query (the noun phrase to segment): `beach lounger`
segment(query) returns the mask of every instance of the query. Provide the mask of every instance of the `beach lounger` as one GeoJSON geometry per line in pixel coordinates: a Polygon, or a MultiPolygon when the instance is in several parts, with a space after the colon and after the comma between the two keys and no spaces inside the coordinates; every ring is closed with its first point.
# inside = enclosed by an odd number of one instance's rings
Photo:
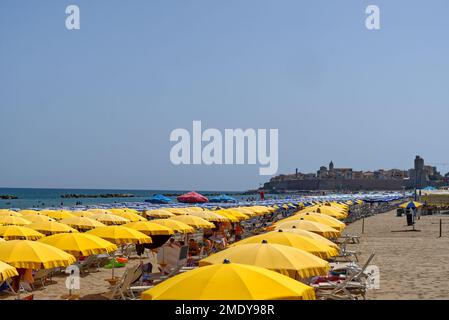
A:
{"type": "Polygon", "coordinates": [[[45,285],[48,280],[51,280],[52,272],[53,274],[53,269],[39,269],[33,276],[34,283],[32,285],[32,289],[35,290],[36,288],[36,284],[38,284],[43,288],[45,288],[45,285]]]}
{"type": "Polygon", "coordinates": [[[111,300],[120,299],[126,300],[128,297],[128,291],[132,284],[137,281],[140,277],[142,273],[141,272],[141,265],[136,266],[131,268],[126,269],[122,276],[119,280],[115,285],[111,287],[110,291],[102,294],[102,296],[106,298],[111,300]],[[138,274],[140,269],[140,275],[138,274]]]}
{"type": "Polygon", "coordinates": [[[87,256],[83,261],[75,263],[75,266],[79,267],[80,275],[84,275],[89,273],[90,269],[95,266],[96,268],[97,266],[99,261],[96,255],[89,255],[91,256],[87,256]]]}
{"type": "Polygon", "coordinates": [[[344,280],[340,282],[334,281],[323,282],[316,284],[311,285],[316,289],[316,293],[317,299],[332,300],[356,300],[360,296],[365,300],[366,288],[366,281],[367,277],[365,273],[364,273],[367,268],[372,260],[375,254],[373,252],[363,266],[358,270],[354,272],[348,274],[344,280]]]}

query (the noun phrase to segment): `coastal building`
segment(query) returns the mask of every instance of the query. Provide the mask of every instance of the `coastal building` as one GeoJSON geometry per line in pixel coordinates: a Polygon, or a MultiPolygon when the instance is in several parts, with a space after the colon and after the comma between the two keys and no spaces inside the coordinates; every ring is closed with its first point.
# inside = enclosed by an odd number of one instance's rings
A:
{"type": "Polygon", "coordinates": [[[263,189],[274,191],[317,190],[345,190],[349,191],[368,190],[397,190],[419,188],[430,186],[439,187],[447,183],[449,173],[444,177],[438,172],[436,167],[425,165],[424,159],[420,156],[416,156],[413,168],[408,170],[396,169],[380,169],[372,171],[356,171],[351,168],[337,168],[331,160],[328,166],[321,166],[316,173],[300,173],[297,168],[294,174],[282,174],[274,177],[268,182],[264,184],[263,189]]]}

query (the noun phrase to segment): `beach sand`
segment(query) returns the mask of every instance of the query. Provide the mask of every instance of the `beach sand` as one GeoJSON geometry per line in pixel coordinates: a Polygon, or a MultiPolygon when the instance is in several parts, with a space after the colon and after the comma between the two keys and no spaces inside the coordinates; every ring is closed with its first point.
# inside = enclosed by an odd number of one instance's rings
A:
{"type": "Polygon", "coordinates": [[[410,230],[413,228],[406,226],[406,216],[396,217],[396,211],[391,211],[386,213],[373,216],[365,219],[365,231],[362,235],[362,220],[357,221],[346,228],[344,233],[360,235],[360,244],[348,245],[348,249],[362,252],[359,259],[361,266],[374,250],[375,256],[370,265],[378,265],[380,272],[380,288],[368,290],[367,299],[449,299],[449,216],[423,216],[416,222],[415,229],[421,232],[391,232],[393,231],[410,230]],[[443,219],[443,235],[439,238],[439,219],[443,219]]]}

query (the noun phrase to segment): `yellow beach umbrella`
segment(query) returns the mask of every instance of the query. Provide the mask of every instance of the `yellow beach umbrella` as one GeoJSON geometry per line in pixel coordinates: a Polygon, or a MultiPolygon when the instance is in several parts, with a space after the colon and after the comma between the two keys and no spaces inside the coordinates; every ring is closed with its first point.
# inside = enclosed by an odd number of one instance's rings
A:
{"type": "Polygon", "coordinates": [[[111,212],[115,215],[119,216],[128,220],[131,222],[142,221],[147,221],[147,219],[134,212],[129,209],[110,209],[111,212]]]}
{"type": "Polygon", "coordinates": [[[173,230],[167,227],[163,226],[159,224],[148,221],[136,221],[138,222],[133,222],[122,225],[125,227],[131,228],[141,232],[147,235],[170,235],[175,234],[173,230]]]}
{"type": "Polygon", "coordinates": [[[236,211],[244,214],[249,217],[257,216],[258,214],[247,208],[243,207],[233,207],[235,208],[231,208],[228,210],[236,211]]]}
{"type": "Polygon", "coordinates": [[[11,241],[0,242],[0,260],[5,262],[16,268],[35,269],[47,269],[59,267],[66,267],[72,264],[76,261],[75,257],[59,249],[49,245],[35,241],[25,240],[11,240],[11,241]]]}
{"type": "Polygon", "coordinates": [[[57,222],[51,221],[47,221],[49,222],[40,222],[31,224],[26,227],[36,230],[46,235],[50,235],[60,233],[78,232],[77,230],[65,224],[57,222]]]}
{"type": "Polygon", "coordinates": [[[225,259],[238,263],[262,267],[274,271],[284,274],[296,279],[303,278],[308,278],[314,276],[327,274],[330,268],[330,266],[328,262],[314,255],[302,250],[287,246],[278,244],[271,244],[264,240],[260,243],[251,243],[234,246],[214,254],[204,259],[200,260],[199,265],[202,266],[221,263],[225,259]]]}
{"type": "Polygon", "coordinates": [[[282,230],[283,232],[287,232],[296,234],[313,239],[338,250],[339,250],[339,246],[335,243],[324,237],[316,233],[300,229],[298,229],[293,226],[292,228],[288,228],[276,229],[278,230],[282,230]]]}
{"type": "Polygon", "coordinates": [[[6,280],[15,276],[18,276],[18,273],[15,267],[8,265],[8,264],[1,261],[0,262],[0,283],[6,280]]]}
{"type": "Polygon", "coordinates": [[[154,218],[168,218],[176,216],[172,213],[168,211],[164,210],[149,210],[148,212],[147,210],[145,214],[149,217],[154,218]]]}
{"type": "Polygon", "coordinates": [[[188,212],[189,211],[184,208],[164,208],[164,210],[169,212],[175,215],[182,215],[188,213],[188,212]]]}
{"type": "Polygon", "coordinates": [[[301,218],[305,219],[303,220],[318,222],[329,226],[337,230],[342,231],[345,227],[346,225],[342,222],[330,216],[325,215],[320,213],[312,212],[308,212],[306,213],[302,213],[294,215],[285,219],[283,219],[275,223],[278,224],[287,221],[293,220],[297,220],[301,218]]]}
{"type": "Polygon", "coordinates": [[[41,233],[33,229],[21,226],[11,225],[7,225],[9,226],[0,226],[0,237],[1,237],[5,240],[20,240],[18,239],[27,240],[36,240],[41,238],[45,236],[41,233]]]}
{"type": "Polygon", "coordinates": [[[185,211],[190,212],[200,212],[204,211],[204,209],[200,207],[196,207],[192,206],[193,207],[187,207],[183,208],[185,211]]]}
{"type": "Polygon", "coordinates": [[[296,214],[304,213],[309,212],[315,212],[320,213],[331,216],[337,219],[343,219],[347,217],[347,212],[341,208],[337,208],[328,206],[309,206],[295,213],[296,214]]]}
{"type": "Polygon", "coordinates": [[[95,215],[98,214],[93,212],[87,211],[74,211],[70,212],[75,216],[77,217],[81,217],[90,218],[90,217],[95,215]]]}
{"type": "Polygon", "coordinates": [[[41,213],[47,216],[56,220],[59,220],[68,218],[75,217],[70,211],[64,210],[42,210],[42,212],[41,213]]]}
{"type": "Polygon", "coordinates": [[[296,228],[305,230],[316,233],[324,237],[329,238],[336,238],[340,236],[340,231],[337,230],[321,223],[310,221],[304,220],[302,217],[297,220],[292,220],[280,223],[276,225],[275,229],[287,229],[295,227],[296,228]]]}
{"type": "Polygon", "coordinates": [[[27,225],[31,224],[31,222],[21,217],[17,216],[9,215],[10,216],[6,215],[4,216],[0,216],[0,225],[22,225],[27,225]]]}
{"type": "Polygon", "coordinates": [[[243,220],[242,218],[240,219],[235,216],[234,215],[230,213],[225,211],[226,210],[218,210],[214,212],[219,215],[227,218],[229,222],[240,222],[238,221],[243,220]]]}
{"type": "Polygon", "coordinates": [[[188,215],[178,215],[180,216],[173,217],[168,219],[168,220],[172,220],[179,221],[196,228],[204,228],[208,229],[215,228],[215,225],[212,223],[199,217],[188,215]]]}
{"type": "Polygon", "coordinates": [[[155,223],[169,228],[176,232],[183,233],[194,233],[195,229],[187,224],[186,224],[182,222],[170,219],[154,219],[156,220],[151,220],[152,223],[155,223]]]}
{"type": "Polygon", "coordinates": [[[40,215],[40,211],[35,210],[31,210],[27,209],[25,210],[20,210],[19,212],[23,217],[29,215],[40,215]]]}
{"type": "Polygon", "coordinates": [[[282,300],[315,300],[315,294],[314,289],[300,282],[275,272],[259,267],[234,263],[229,263],[229,260],[222,263],[199,268],[188,272],[182,273],[168,279],[141,294],[141,300],[282,300]]]}
{"type": "Polygon", "coordinates": [[[20,217],[23,215],[19,212],[18,212],[11,210],[0,209],[0,217],[3,216],[13,216],[20,217]]]}
{"type": "Polygon", "coordinates": [[[241,221],[244,220],[249,219],[250,216],[236,210],[230,209],[222,209],[215,211],[219,214],[221,214],[223,212],[229,214],[230,214],[235,217],[241,221]]]}
{"type": "Polygon", "coordinates": [[[106,226],[106,225],[96,220],[90,218],[84,217],[78,217],[74,217],[65,219],[59,221],[60,223],[65,224],[69,226],[78,230],[88,230],[93,229],[97,227],[101,227],[106,226]]]}
{"type": "Polygon", "coordinates": [[[264,240],[271,244],[277,244],[284,245],[298,249],[303,250],[323,259],[329,259],[339,254],[339,251],[335,248],[322,243],[323,242],[306,237],[292,233],[287,232],[283,232],[281,229],[276,231],[268,232],[267,233],[249,237],[239,241],[230,246],[237,246],[252,243],[260,244],[264,240]]]}
{"type": "Polygon", "coordinates": [[[226,217],[216,213],[212,211],[197,211],[195,212],[191,212],[187,214],[187,215],[199,217],[207,221],[213,222],[226,222],[230,220],[226,217]]]}
{"type": "Polygon", "coordinates": [[[120,226],[108,226],[104,227],[99,227],[86,232],[86,234],[91,234],[99,237],[118,245],[123,244],[130,244],[132,243],[137,244],[152,243],[151,238],[143,233],[131,228],[120,226]]]}
{"type": "Polygon", "coordinates": [[[26,215],[22,217],[32,223],[42,222],[55,221],[54,219],[44,215],[26,215]]]}
{"type": "Polygon", "coordinates": [[[112,212],[106,209],[94,208],[93,209],[89,209],[86,211],[94,213],[95,214],[111,214],[112,212]]]}
{"type": "Polygon", "coordinates": [[[45,244],[53,246],[70,254],[76,257],[83,256],[87,256],[95,254],[100,254],[109,253],[117,250],[117,246],[114,244],[97,236],[83,233],[60,233],[43,238],[37,241],[45,244]]]}
{"type": "Polygon", "coordinates": [[[121,225],[130,222],[129,220],[120,216],[110,213],[102,213],[91,216],[90,218],[99,221],[104,224],[107,225],[121,225]]]}

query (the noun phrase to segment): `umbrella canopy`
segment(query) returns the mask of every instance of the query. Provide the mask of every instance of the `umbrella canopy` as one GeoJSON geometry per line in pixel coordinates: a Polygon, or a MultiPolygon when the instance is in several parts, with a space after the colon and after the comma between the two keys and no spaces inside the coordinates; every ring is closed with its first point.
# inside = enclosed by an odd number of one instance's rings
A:
{"type": "Polygon", "coordinates": [[[227,262],[200,268],[174,276],[146,291],[142,293],[141,298],[144,300],[270,300],[274,299],[295,300],[311,300],[315,299],[315,293],[313,288],[278,273],[258,267],[234,263],[227,262]]]}
{"type": "Polygon", "coordinates": [[[229,214],[235,217],[240,221],[244,220],[249,219],[250,216],[243,213],[239,211],[231,209],[221,209],[214,212],[220,214],[224,213],[229,214]]]}
{"type": "Polygon", "coordinates": [[[99,221],[104,224],[107,225],[119,225],[127,223],[131,221],[127,219],[117,215],[110,213],[100,213],[92,216],[89,218],[99,221]]]}
{"type": "Polygon", "coordinates": [[[159,224],[148,221],[140,221],[136,222],[133,222],[122,225],[125,227],[131,228],[139,231],[147,235],[153,236],[156,235],[170,235],[175,234],[173,230],[167,227],[163,226],[159,224]]]}
{"type": "Polygon", "coordinates": [[[31,215],[39,215],[40,213],[41,212],[36,210],[32,210],[26,209],[28,210],[20,210],[19,212],[22,216],[31,215]]]}
{"type": "Polygon", "coordinates": [[[178,202],[189,203],[201,203],[208,202],[208,198],[196,192],[192,191],[177,197],[178,202]]]}
{"type": "Polygon", "coordinates": [[[0,215],[0,225],[18,225],[20,226],[27,225],[31,224],[31,222],[21,217],[13,215],[0,215]]]}
{"type": "Polygon", "coordinates": [[[54,219],[44,215],[26,215],[22,217],[32,223],[42,222],[55,221],[54,219]]]}
{"type": "Polygon", "coordinates": [[[164,210],[169,212],[175,215],[183,215],[189,213],[189,210],[186,208],[165,208],[164,210]]]}
{"type": "Polygon", "coordinates": [[[223,194],[221,195],[220,195],[212,197],[209,198],[209,202],[217,202],[226,203],[233,202],[237,202],[237,199],[234,198],[228,195],[224,194],[223,194]]]}
{"type": "Polygon", "coordinates": [[[169,218],[175,216],[174,214],[168,211],[164,210],[149,210],[148,212],[147,210],[145,214],[149,217],[154,218],[169,218]]]}
{"type": "Polygon", "coordinates": [[[226,210],[216,210],[215,213],[226,218],[231,222],[238,222],[244,219],[240,218],[240,219],[235,216],[234,215],[230,213],[225,211],[226,210]]]}
{"type": "Polygon", "coordinates": [[[55,247],[35,241],[23,240],[11,240],[11,241],[0,242],[0,260],[5,262],[16,268],[35,269],[47,269],[59,267],[66,267],[72,264],[76,261],[75,257],[55,247]]]}
{"type": "Polygon", "coordinates": [[[339,250],[339,246],[335,243],[324,237],[316,233],[300,229],[297,229],[294,225],[292,228],[288,228],[276,229],[278,230],[282,230],[283,232],[287,232],[296,234],[313,239],[338,250],[339,250]]]}
{"type": "Polygon", "coordinates": [[[20,213],[12,210],[4,209],[0,209],[0,217],[3,216],[15,216],[20,217],[23,215],[20,213]]]}
{"type": "Polygon", "coordinates": [[[47,221],[49,222],[40,222],[31,224],[26,227],[36,230],[46,235],[50,235],[60,233],[78,232],[77,230],[65,224],[57,222],[51,221],[47,221]]]}
{"type": "Polygon", "coordinates": [[[224,216],[219,214],[212,211],[199,211],[197,212],[191,212],[186,215],[189,215],[199,217],[207,221],[213,222],[225,222],[230,220],[228,218],[224,216]]]}
{"type": "Polygon", "coordinates": [[[183,222],[170,219],[155,219],[150,222],[155,223],[169,228],[176,232],[183,233],[194,233],[195,229],[189,225],[184,223],[183,222]]]}
{"type": "Polygon", "coordinates": [[[161,194],[154,194],[150,199],[146,199],[145,202],[157,204],[167,204],[173,201],[172,200],[172,199],[161,194]]]}
{"type": "Polygon", "coordinates": [[[106,214],[111,214],[112,212],[106,209],[96,208],[91,208],[93,209],[89,209],[86,211],[91,212],[95,214],[105,213],[106,214]]]}
{"type": "Polygon", "coordinates": [[[90,217],[95,215],[99,213],[97,213],[89,211],[72,211],[71,213],[75,216],[79,217],[83,217],[90,218],[90,217]]]}
{"type": "Polygon", "coordinates": [[[327,245],[317,240],[296,234],[287,232],[283,232],[282,230],[278,230],[263,234],[252,236],[237,242],[230,246],[237,246],[252,243],[260,244],[264,240],[271,244],[277,244],[284,245],[295,248],[303,250],[323,259],[329,259],[339,254],[339,251],[335,248],[327,245]]]}
{"type": "Polygon", "coordinates": [[[279,224],[283,222],[293,220],[297,220],[301,218],[305,219],[303,220],[318,222],[327,225],[337,230],[342,231],[346,226],[344,223],[330,216],[315,212],[303,212],[305,213],[296,214],[292,216],[285,219],[280,220],[275,224],[279,224]]]}
{"type": "Polygon", "coordinates": [[[93,235],[82,233],[60,233],[43,238],[37,241],[45,244],[53,246],[66,252],[76,257],[81,256],[87,256],[97,254],[109,253],[117,250],[117,246],[114,244],[99,237],[93,235]]]}
{"type": "Polygon", "coordinates": [[[199,217],[188,215],[182,215],[174,217],[167,219],[169,220],[173,220],[177,221],[182,222],[190,226],[197,228],[204,228],[208,229],[215,228],[215,225],[212,223],[199,217]]]}
{"type": "Polygon", "coordinates": [[[41,233],[37,231],[30,228],[25,227],[21,226],[9,225],[7,226],[0,226],[0,237],[1,237],[5,240],[20,240],[18,239],[27,240],[36,240],[41,238],[45,236],[41,233]]]}
{"type": "Polygon", "coordinates": [[[60,223],[65,224],[69,226],[78,230],[88,230],[93,229],[97,227],[101,227],[106,226],[106,225],[96,220],[90,218],[84,217],[73,217],[71,218],[63,219],[59,221],[60,223]]]}
{"type": "Polygon", "coordinates": [[[96,228],[86,232],[86,234],[91,234],[99,237],[109,241],[116,244],[126,244],[135,243],[139,244],[148,243],[152,243],[151,238],[143,233],[131,228],[120,226],[108,226],[96,228]]]}
{"type": "Polygon", "coordinates": [[[341,208],[337,208],[326,206],[309,206],[295,213],[296,214],[311,212],[315,212],[320,213],[326,215],[328,215],[337,219],[343,219],[347,217],[347,215],[341,208]]]}
{"type": "Polygon", "coordinates": [[[252,210],[249,209],[244,207],[238,207],[234,208],[226,209],[229,210],[233,212],[236,211],[242,213],[247,216],[250,217],[257,216],[258,214],[252,210]]]}
{"type": "Polygon", "coordinates": [[[0,262],[0,282],[2,282],[6,280],[15,276],[18,276],[18,273],[15,267],[9,265],[1,261],[0,262]]]}
{"type": "Polygon", "coordinates": [[[200,260],[199,265],[202,266],[221,263],[225,258],[238,263],[262,267],[268,269],[285,274],[293,278],[308,278],[314,276],[327,274],[330,268],[330,266],[328,262],[303,250],[279,244],[271,244],[266,241],[259,243],[251,243],[234,246],[214,254],[204,259],[200,260]]]}
{"type": "MultiPolygon", "coordinates": [[[[418,202],[412,201],[404,203],[399,206],[400,208],[409,209],[413,209],[418,208],[422,206],[423,206],[423,204],[418,202]]],[[[0,222],[1,224],[1,219],[0,222]]]]}
{"type": "Polygon", "coordinates": [[[340,231],[337,230],[321,223],[310,221],[304,220],[302,217],[297,220],[293,220],[280,223],[276,225],[275,229],[288,229],[293,227],[316,233],[324,237],[329,238],[336,238],[340,236],[340,231]]]}
{"type": "Polygon", "coordinates": [[[110,209],[111,212],[115,215],[119,216],[128,220],[131,222],[142,221],[147,221],[147,219],[134,212],[129,209],[110,209]]]}
{"type": "Polygon", "coordinates": [[[42,210],[41,213],[47,216],[56,220],[59,220],[68,218],[75,217],[70,211],[64,210],[42,210]]]}

